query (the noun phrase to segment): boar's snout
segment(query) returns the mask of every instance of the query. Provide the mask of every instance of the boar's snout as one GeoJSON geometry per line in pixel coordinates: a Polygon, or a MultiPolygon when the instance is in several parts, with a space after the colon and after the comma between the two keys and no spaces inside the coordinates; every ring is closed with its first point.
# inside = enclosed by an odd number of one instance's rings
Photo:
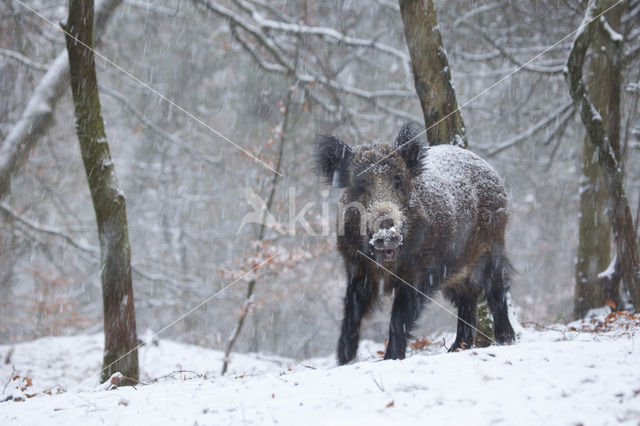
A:
{"type": "Polygon", "coordinates": [[[392,218],[388,217],[383,217],[376,221],[379,225],[378,230],[374,233],[369,242],[373,247],[373,252],[375,257],[378,262],[393,262],[397,260],[400,245],[402,244],[402,236],[396,227],[392,218]]]}
{"type": "Polygon", "coordinates": [[[375,250],[394,249],[399,247],[402,239],[401,234],[397,231],[392,219],[388,218],[381,221],[380,228],[373,236],[371,240],[375,250]]]}

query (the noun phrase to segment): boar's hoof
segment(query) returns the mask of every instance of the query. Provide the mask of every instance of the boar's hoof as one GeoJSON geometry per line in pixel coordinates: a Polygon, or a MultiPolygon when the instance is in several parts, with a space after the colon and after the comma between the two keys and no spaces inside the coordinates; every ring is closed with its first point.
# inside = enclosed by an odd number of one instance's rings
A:
{"type": "Polygon", "coordinates": [[[387,350],[386,354],[385,352],[384,360],[401,360],[405,358],[405,354],[403,353],[395,353],[395,354],[391,351],[387,350]]]}
{"type": "Polygon", "coordinates": [[[510,333],[502,333],[496,337],[496,343],[500,345],[509,345],[515,343],[515,337],[513,333],[512,332],[510,333]]]}

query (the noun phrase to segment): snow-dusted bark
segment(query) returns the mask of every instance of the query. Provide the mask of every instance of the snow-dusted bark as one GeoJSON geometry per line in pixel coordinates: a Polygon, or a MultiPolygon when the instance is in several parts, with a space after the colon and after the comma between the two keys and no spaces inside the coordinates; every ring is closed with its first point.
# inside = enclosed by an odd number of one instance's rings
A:
{"type": "Polygon", "coordinates": [[[459,110],[447,57],[438,25],[435,8],[432,0],[400,0],[400,9],[403,22],[406,41],[409,49],[414,76],[415,86],[423,111],[428,140],[431,145],[444,144],[451,144],[467,148],[467,140],[465,127],[459,110]]]}
{"type": "MultiPolygon", "coordinates": [[[[10,178],[15,175],[27,158],[30,152],[46,132],[52,121],[53,113],[58,102],[68,87],[69,63],[66,50],[59,53],[35,89],[21,116],[11,129],[0,145],[0,201],[10,192],[10,178]]],[[[95,26],[99,29],[103,28],[117,6],[122,3],[122,0],[104,0],[99,2],[96,11],[95,26]]]]}
{"type": "Polygon", "coordinates": [[[71,0],[69,8],[69,14],[65,29],[70,68],[70,79],[76,119],[76,129],[83,161],[95,212],[100,244],[100,262],[104,316],[105,347],[101,380],[106,380],[117,371],[125,375],[124,384],[135,384],[138,380],[139,371],[138,367],[137,338],[131,272],[130,254],[125,197],[120,188],[111,157],[102,120],[93,50],[87,47],[92,47],[93,0],[71,0]]]}
{"type": "Polygon", "coordinates": [[[620,264],[621,276],[636,308],[640,307],[640,260],[630,207],[624,189],[622,171],[609,140],[601,115],[594,105],[583,81],[583,67],[587,51],[593,39],[599,23],[596,18],[601,8],[600,1],[590,0],[588,4],[583,23],[575,38],[567,63],[566,78],[571,96],[580,110],[581,118],[586,130],[589,142],[594,146],[598,163],[602,171],[609,198],[609,207],[607,211],[613,230],[617,254],[620,264]]]}
{"type": "MultiPolygon", "coordinates": [[[[599,277],[598,272],[606,269],[611,260],[611,226],[606,214],[608,203],[608,192],[596,157],[597,147],[589,139],[589,135],[584,135],[580,189],[580,214],[578,218],[579,234],[576,268],[576,282],[573,314],[575,319],[583,318],[590,309],[604,306],[608,300],[617,306],[621,305],[618,289],[619,285],[619,274],[610,276],[611,279],[604,280],[599,277]]],[[[591,43],[592,49],[589,65],[590,71],[587,75],[587,91],[594,106],[602,117],[609,141],[617,160],[620,161],[620,109],[622,37],[611,28],[608,21],[619,29],[623,8],[614,8],[598,19],[598,28],[591,43]]],[[[605,0],[602,5],[607,9],[615,4],[615,0],[605,0]]]]}

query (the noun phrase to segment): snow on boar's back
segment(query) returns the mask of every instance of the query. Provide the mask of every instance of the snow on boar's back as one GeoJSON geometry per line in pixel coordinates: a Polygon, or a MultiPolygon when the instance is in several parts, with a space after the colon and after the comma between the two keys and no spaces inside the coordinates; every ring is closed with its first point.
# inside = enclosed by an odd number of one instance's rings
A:
{"type": "Polygon", "coordinates": [[[369,312],[377,297],[383,293],[394,293],[394,297],[385,359],[404,359],[407,340],[426,298],[440,288],[458,309],[457,337],[449,351],[468,348],[472,345],[477,319],[477,298],[483,291],[494,319],[496,341],[501,344],[513,343],[514,332],[508,318],[506,295],[509,285],[510,264],[504,252],[504,235],[507,222],[506,195],[502,181],[496,171],[485,161],[470,151],[449,145],[443,145],[426,148],[417,137],[418,131],[408,124],[401,128],[393,146],[386,144],[369,145],[353,148],[335,136],[318,136],[315,140],[316,168],[329,184],[344,189],[339,202],[337,244],[344,261],[347,278],[344,314],[338,345],[338,363],[344,364],[352,360],[357,352],[361,320],[369,312]]]}

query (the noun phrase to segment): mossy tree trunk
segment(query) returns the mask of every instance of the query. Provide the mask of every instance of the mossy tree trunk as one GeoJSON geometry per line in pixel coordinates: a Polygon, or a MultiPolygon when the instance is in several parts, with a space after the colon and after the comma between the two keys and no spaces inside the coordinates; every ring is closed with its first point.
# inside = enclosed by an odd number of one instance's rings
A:
{"type": "MultiPolygon", "coordinates": [[[[618,294],[619,277],[612,277],[606,281],[607,289],[603,280],[598,278],[598,274],[606,269],[611,261],[611,227],[606,213],[609,199],[601,168],[598,163],[596,145],[590,141],[588,133],[583,141],[582,172],[580,187],[579,237],[576,270],[576,282],[573,315],[575,319],[583,318],[589,309],[604,306],[608,299],[617,306],[620,302],[618,294]]],[[[621,162],[620,151],[620,98],[621,88],[620,49],[612,41],[610,36],[604,29],[603,25],[599,25],[592,42],[593,49],[590,58],[590,72],[587,78],[587,90],[593,104],[602,117],[609,141],[617,160],[621,162]]],[[[615,7],[604,15],[607,22],[615,31],[619,30],[623,7],[615,7]]],[[[614,4],[614,0],[606,0],[603,5],[606,9],[614,4]]]]}
{"type": "Polygon", "coordinates": [[[431,145],[452,144],[467,148],[467,140],[465,127],[459,110],[447,57],[442,41],[433,0],[399,0],[400,9],[403,22],[406,42],[410,53],[416,91],[420,101],[424,116],[428,140],[431,145]]]}
{"type": "Polygon", "coordinates": [[[121,372],[126,378],[119,384],[135,384],[139,378],[136,327],[130,263],[130,251],[124,195],[120,189],[109,150],[101,114],[93,51],[93,21],[94,7],[93,0],[70,0],[68,20],[63,27],[66,32],[66,42],[69,59],[72,94],[75,108],[76,126],[83,161],[96,216],[100,243],[102,292],[103,297],[105,346],[103,362],[102,381],[106,380],[115,372],[121,372]]]}
{"type": "MultiPolygon", "coordinates": [[[[602,172],[605,185],[607,189],[609,203],[607,213],[612,227],[619,266],[620,275],[631,297],[632,303],[637,310],[640,305],[640,257],[631,212],[624,188],[622,170],[618,162],[613,148],[609,140],[608,133],[602,118],[592,101],[583,79],[583,67],[587,51],[593,41],[598,28],[602,23],[599,19],[595,19],[602,7],[600,2],[595,0],[589,0],[583,22],[584,28],[577,33],[567,63],[566,79],[571,97],[580,109],[582,121],[587,133],[589,142],[594,146],[595,157],[602,172]]],[[[622,40],[613,40],[620,50],[622,40]]]]}

